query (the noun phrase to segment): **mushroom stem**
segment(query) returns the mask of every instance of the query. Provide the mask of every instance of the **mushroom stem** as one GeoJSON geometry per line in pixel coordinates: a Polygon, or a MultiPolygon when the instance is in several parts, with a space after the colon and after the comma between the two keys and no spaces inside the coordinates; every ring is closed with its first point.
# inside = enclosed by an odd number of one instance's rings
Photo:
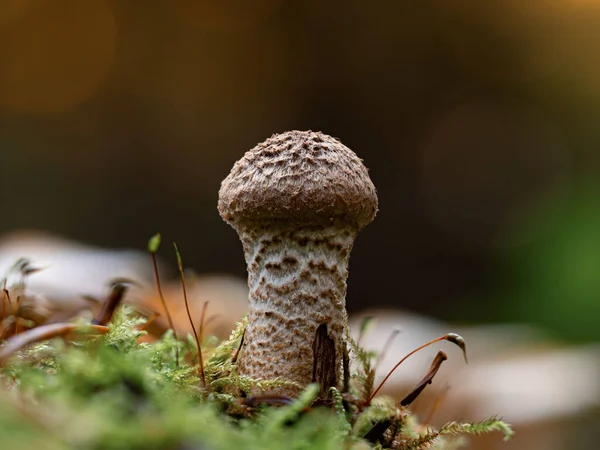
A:
{"type": "MultiPolygon", "coordinates": [[[[240,234],[244,245],[248,274],[250,311],[244,347],[240,360],[240,374],[262,379],[283,378],[303,386],[316,382],[322,386],[322,391],[326,393],[331,386],[339,387],[340,365],[343,352],[343,332],[346,321],[345,299],[348,259],[358,230],[343,223],[320,227],[292,228],[273,223],[240,234]]],[[[288,395],[293,388],[285,388],[288,395]]]]}

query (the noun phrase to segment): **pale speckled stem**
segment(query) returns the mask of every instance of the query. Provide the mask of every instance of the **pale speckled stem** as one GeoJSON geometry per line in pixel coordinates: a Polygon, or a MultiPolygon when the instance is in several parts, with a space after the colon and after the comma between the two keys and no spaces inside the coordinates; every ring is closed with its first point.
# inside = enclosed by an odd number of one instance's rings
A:
{"type": "MultiPolygon", "coordinates": [[[[242,351],[239,362],[239,374],[258,379],[273,379],[278,377],[305,386],[313,382],[339,387],[342,356],[345,349],[343,335],[346,319],[345,301],[348,260],[358,230],[341,223],[324,226],[300,227],[289,224],[272,223],[250,229],[237,229],[243,244],[248,271],[250,313],[242,351]],[[325,345],[324,353],[320,345],[325,345]]],[[[285,386],[276,391],[281,394],[296,395],[299,389],[285,386]]]]}

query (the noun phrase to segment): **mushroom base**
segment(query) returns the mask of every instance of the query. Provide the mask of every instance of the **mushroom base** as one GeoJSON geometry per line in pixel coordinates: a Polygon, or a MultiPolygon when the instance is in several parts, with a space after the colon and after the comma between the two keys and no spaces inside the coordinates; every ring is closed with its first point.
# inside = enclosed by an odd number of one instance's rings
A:
{"type": "Polygon", "coordinates": [[[249,276],[248,280],[250,309],[243,347],[239,361],[239,374],[256,379],[280,379],[296,383],[298,387],[291,385],[283,386],[275,391],[280,394],[295,395],[304,387],[313,382],[321,383],[323,394],[332,386],[339,387],[344,345],[343,334],[346,321],[345,299],[348,259],[358,230],[334,225],[300,229],[275,224],[256,228],[252,230],[237,230],[243,242],[249,276]]]}

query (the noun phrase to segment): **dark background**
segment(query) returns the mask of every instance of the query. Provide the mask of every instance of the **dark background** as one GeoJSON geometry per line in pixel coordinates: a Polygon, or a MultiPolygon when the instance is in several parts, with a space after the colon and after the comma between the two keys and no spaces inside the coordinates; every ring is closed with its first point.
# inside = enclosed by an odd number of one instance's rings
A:
{"type": "Polygon", "coordinates": [[[339,138],[365,160],[380,195],[378,219],[360,234],[351,258],[348,298],[349,310],[385,305],[409,309],[456,321],[524,321],[542,324],[565,340],[597,339],[595,319],[600,317],[600,209],[597,183],[600,98],[600,3],[590,0],[386,1],[230,1],[2,0],[0,11],[0,231],[27,228],[45,229],[99,246],[144,248],[149,236],[160,230],[166,240],[177,240],[188,264],[201,272],[226,272],[244,276],[243,251],[234,231],[221,220],[216,210],[218,186],[242,153],[275,133],[293,129],[317,129],[339,138]]]}

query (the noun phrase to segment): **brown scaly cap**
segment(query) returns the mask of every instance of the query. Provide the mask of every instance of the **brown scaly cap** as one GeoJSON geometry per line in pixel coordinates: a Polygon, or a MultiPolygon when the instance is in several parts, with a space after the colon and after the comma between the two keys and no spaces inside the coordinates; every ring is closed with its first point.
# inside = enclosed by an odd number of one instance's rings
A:
{"type": "Polygon", "coordinates": [[[336,139],[320,132],[304,131],[290,131],[280,134],[276,134],[247,152],[234,166],[226,179],[222,182],[219,197],[218,209],[222,217],[234,226],[241,223],[288,222],[323,224],[340,219],[356,226],[361,229],[373,220],[377,212],[378,202],[376,191],[366,168],[356,154],[336,139]]]}

